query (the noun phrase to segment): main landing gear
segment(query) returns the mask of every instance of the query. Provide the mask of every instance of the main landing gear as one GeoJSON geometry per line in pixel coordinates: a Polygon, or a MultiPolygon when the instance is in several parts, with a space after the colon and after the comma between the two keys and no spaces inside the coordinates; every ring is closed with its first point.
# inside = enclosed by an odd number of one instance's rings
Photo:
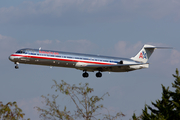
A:
{"type": "MultiPolygon", "coordinates": [[[[96,77],[98,78],[102,77],[102,73],[100,71],[96,73],[96,77]]],[[[89,75],[86,71],[81,75],[85,78],[87,78],[89,75]]]]}
{"type": "Polygon", "coordinates": [[[81,75],[85,78],[87,78],[89,75],[86,71],[81,75]]]}
{"type": "Polygon", "coordinates": [[[100,78],[101,76],[102,78],[102,73],[101,72],[97,72],[96,75],[96,77],[100,78]]]}
{"type": "Polygon", "coordinates": [[[18,69],[19,68],[18,64],[20,63],[16,62],[15,65],[16,63],[15,69],[18,69]]]}

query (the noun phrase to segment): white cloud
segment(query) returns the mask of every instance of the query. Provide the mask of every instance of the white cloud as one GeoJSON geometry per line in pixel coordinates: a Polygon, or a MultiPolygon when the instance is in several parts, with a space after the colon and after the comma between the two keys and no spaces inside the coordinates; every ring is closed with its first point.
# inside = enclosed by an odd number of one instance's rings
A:
{"type": "Polygon", "coordinates": [[[114,0],[108,1],[110,0],[44,0],[44,1],[36,3],[28,2],[23,2],[25,3],[29,6],[30,3],[31,8],[28,10],[31,11],[33,10],[34,11],[30,13],[36,13],[34,12],[41,13],[45,13],[43,14],[51,13],[55,13],[56,15],[60,15],[60,14],[65,12],[69,10],[74,10],[72,9],[82,12],[90,12],[97,11],[98,9],[103,7],[106,6],[114,0]],[[33,8],[35,9],[30,9],[33,8]]]}
{"type": "Polygon", "coordinates": [[[126,48],[126,42],[124,41],[120,41],[115,45],[115,49],[122,54],[123,54],[126,48]]]}
{"type": "Polygon", "coordinates": [[[14,6],[8,8],[4,7],[0,8],[0,17],[1,15],[0,23],[16,23],[23,24],[21,23],[32,24],[47,24],[45,25],[54,24],[62,24],[63,26],[63,21],[65,21],[72,24],[73,22],[86,23],[94,21],[99,22],[112,20],[110,21],[119,21],[123,19],[127,19],[132,20],[132,18],[138,18],[142,16],[145,17],[143,16],[149,17],[155,19],[167,18],[171,20],[180,20],[180,1],[178,0],[170,0],[166,1],[162,0],[145,0],[147,1],[141,0],[98,0],[43,0],[45,1],[34,3],[36,2],[23,2],[20,6],[16,7],[12,7],[14,6]]]}
{"type": "Polygon", "coordinates": [[[114,53],[116,56],[127,57],[132,57],[136,55],[142,47],[143,45],[140,41],[132,45],[130,45],[126,42],[124,41],[118,41],[115,45],[115,50],[112,50],[116,52],[114,53]]]}
{"type": "Polygon", "coordinates": [[[20,6],[16,7],[12,7],[14,6],[8,8],[2,7],[4,8],[0,8],[0,15],[2,19],[1,18],[0,22],[4,22],[11,21],[12,17],[13,19],[13,21],[19,20],[21,21],[26,19],[26,20],[30,19],[32,20],[38,18],[46,16],[46,17],[47,18],[40,22],[46,21],[46,19],[54,18],[53,19],[63,16],[61,15],[64,15],[64,17],[71,15],[75,18],[73,14],[89,13],[94,12],[92,11],[97,11],[108,4],[112,2],[108,0],[44,0],[44,1],[36,3],[32,2],[23,2],[20,6]]]}
{"type": "Polygon", "coordinates": [[[124,7],[127,11],[132,12],[136,14],[137,14],[138,11],[140,15],[141,14],[145,16],[151,17],[155,19],[160,19],[166,17],[173,18],[174,20],[176,19],[180,19],[180,1],[178,0],[170,0],[166,1],[162,0],[145,0],[147,1],[141,0],[122,0],[122,4],[123,2],[124,7]]]}

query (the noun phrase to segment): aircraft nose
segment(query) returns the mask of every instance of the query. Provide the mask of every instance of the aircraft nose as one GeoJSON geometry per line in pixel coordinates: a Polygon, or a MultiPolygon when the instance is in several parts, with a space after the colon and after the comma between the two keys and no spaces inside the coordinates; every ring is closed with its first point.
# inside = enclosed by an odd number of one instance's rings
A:
{"type": "Polygon", "coordinates": [[[9,59],[11,61],[15,60],[14,59],[14,56],[11,56],[10,54],[9,59]]]}

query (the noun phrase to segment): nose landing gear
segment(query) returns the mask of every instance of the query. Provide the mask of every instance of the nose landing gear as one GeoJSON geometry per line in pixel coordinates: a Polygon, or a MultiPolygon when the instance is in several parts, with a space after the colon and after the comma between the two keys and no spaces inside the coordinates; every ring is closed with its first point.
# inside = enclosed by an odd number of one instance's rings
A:
{"type": "Polygon", "coordinates": [[[20,63],[16,62],[15,65],[16,63],[15,69],[18,69],[19,68],[18,64],[20,63]]]}

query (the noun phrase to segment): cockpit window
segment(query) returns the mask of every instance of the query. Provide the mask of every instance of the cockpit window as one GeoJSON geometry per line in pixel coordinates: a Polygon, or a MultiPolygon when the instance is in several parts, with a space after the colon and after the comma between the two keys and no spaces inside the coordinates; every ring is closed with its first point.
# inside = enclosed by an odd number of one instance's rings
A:
{"type": "Polygon", "coordinates": [[[21,53],[21,51],[19,50],[15,53],[21,53]]]}
{"type": "Polygon", "coordinates": [[[25,53],[25,51],[23,50],[19,50],[15,53],[25,53]]]}

